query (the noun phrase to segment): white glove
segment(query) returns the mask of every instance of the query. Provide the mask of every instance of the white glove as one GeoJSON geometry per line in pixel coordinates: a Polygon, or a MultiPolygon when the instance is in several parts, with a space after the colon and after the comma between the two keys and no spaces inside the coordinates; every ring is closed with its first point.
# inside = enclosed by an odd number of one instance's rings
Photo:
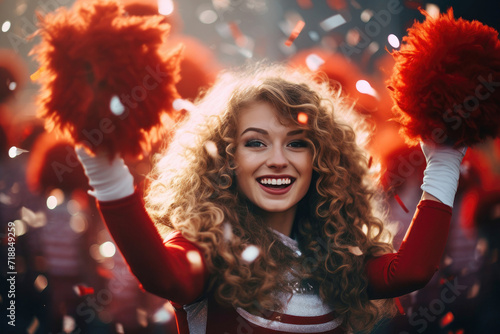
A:
{"type": "Polygon", "coordinates": [[[454,198],[457,190],[460,173],[460,165],[468,147],[462,147],[458,149],[449,146],[437,145],[431,142],[423,142],[421,147],[427,162],[427,166],[424,172],[423,182],[421,189],[437,198],[443,203],[451,207],[453,206],[454,198]]]}
{"type": "Polygon", "coordinates": [[[134,188],[133,177],[122,159],[117,155],[114,159],[110,161],[108,156],[102,153],[91,156],[86,152],[84,148],[80,146],[75,148],[76,153],[78,158],[82,164],[85,172],[89,180],[89,184],[94,190],[88,193],[100,201],[110,201],[120,199],[128,196],[134,193],[134,188]]]}

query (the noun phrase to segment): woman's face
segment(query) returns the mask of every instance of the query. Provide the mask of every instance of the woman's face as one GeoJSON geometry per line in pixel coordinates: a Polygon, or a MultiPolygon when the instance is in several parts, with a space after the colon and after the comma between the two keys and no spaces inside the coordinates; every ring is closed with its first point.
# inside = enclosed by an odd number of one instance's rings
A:
{"type": "Polygon", "coordinates": [[[283,212],[295,209],[298,202],[304,197],[308,190],[311,181],[313,166],[312,162],[313,158],[312,148],[306,139],[306,131],[302,128],[293,124],[288,126],[279,123],[275,109],[270,104],[263,102],[257,102],[241,112],[237,132],[237,148],[235,154],[235,160],[237,164],[236,176],[238,191],[243,194],[253,203],[266,212],[283,212]]]}

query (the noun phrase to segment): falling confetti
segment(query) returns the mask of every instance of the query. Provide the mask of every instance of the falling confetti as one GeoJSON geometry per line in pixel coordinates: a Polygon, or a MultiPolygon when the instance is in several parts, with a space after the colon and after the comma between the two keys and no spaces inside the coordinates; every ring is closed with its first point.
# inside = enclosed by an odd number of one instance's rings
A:
{"type": "Polygon", "coordinates": [[[248,262],[246,263],[250,263],[252,262],[259,256],[260,252],[259,248],[253,245],[249,245],[251,246],[247,246],[245,250],[243,251],[241,255],[244,261],[248,262]]]}
{"type": "Polygon", "coordinates": [[[42,292],[48,285],[48,281],[46,277],[45,276],[40,274],[41,275],[38,275],[34,282],[34,286],[35,288],[38,292],[42,292]]]}
{"type": "Polygon", "coordinates": [[[297,0],[297,4],[303,9],[309,9],[313,7],[313,4],[311,0],[297,0]]]}
{"type": "Polygon", "coordinates": [[[327,3],[329,7],[337,11],[345,9],[347,6],[346,0],[327,0],[327,3]]]}
{"type": "Polygon", "coordinates": [[[346,23],[346,21],[342,15],[341,14],[337,14],[335,15],[330,17],[320,22],[320,27],[325,31],[329,31],[334,29],[346,23]]]}
{"type": "Polygon", "coordinates": [[[475,282],[470,288],[468,292],[467,297],[469,299],[474,298],[478,295],[481,286],[479,282],[475,282]]]}
{"type": "Polygon", "coordinates": [[[370,169],[372,165],[373,161],[373,156],[370,156],[369,158],[368,165],[368,169],[370,169]]]}
{"type": "Polygon", "coordinates": [[[203,268],[201,255],[197,251],[191,250],[186,253],[187,260],[190,262],[191,267],[191,271],[197,273],[195,272],[200,272],[203,268]]]}
{"type": "Polygon", "coordinates": [[[438,7],[436,4],[428,3],[426,6],[425,10],[432,18],[436,19],[439,17],[440,13],[439,5],[438,7]]]}
{"type": "Polygon", "coordinates": [[[363,255],[362,251],[361,250],[358,246],[348,246],[349,252],[357,256],[363,255]]]}
{"type": "Polygon", "coordinates": [[[229,27],[234,40],[235,40],[236,45],[243,47],[245,44],[245,36],[244,36],[236,22],[235,23],[234,21],[229,23],[229,27]]]}
{"type": "Polygon", "coordinates": [[[26,153],[29,152],[29,151],[19,148],[12,146],[9,150],[8,154],[10,158],[14,158],[22,154],[22,153],[26,153]]]}
{"type": "Polygon", "coordinates": [[[369,22],[370,20],[373,16],[373,11],[369,9],[364,9],[360,16],[361,20],[365,23],[369,22]]]}
{"type": "Polygon", "coordinates": [[[305,61],[308,68],[312,71],[317,71],[325,62],[326,61],[316,54],[312,53],[307,56],[305,61]]]}
{"type": "Polygon", "coordinates": [[[33,334],[36,333],[40,325],[40,323],[37,317],[33,317],[33,319],[31,323],[27,329],[26,328],[26,332],[29,334],[33,334]]]}
{"type": "Polygon", "coordinates": [[[218,150],[216,144],[212,141],[207,141],[204,145],[204,147],[207,152],[212,158],[216,159],[218,156],[218,150]]]}
{"type": "Polygon", "coordinates": [[[174,9],[174,5],[172,0],[158,0],[158,13],[162,15],[167,16],[173,13],[174,9]]]}
{"type": "Polygon", "coordinates": [[[116,328],[116,333],[121,334],[125,334],[124,328],[122,324],[120,323],[116,323],[115,330],[116,328]]]}
{"type": "Polygon", "coordinates": [[[163,306],[156,311],[153,316],[153,321],[154,323],[158,323],[160,324],[169,322],[173,317],[171,312],[164,306],[163,306]]]}
{"type": "Polygon", "coordinates": [[[185,110],[190,112],[194,112],[196,109],[195,105],[189,101],[184,99],[175,99],[173,102],[172,106],[175,110],[179,111],[180,110],[185,110]]]}
{"type": "Polygon", "coordinates": [[[44,67],[40,67],[35,73],[31,74],[30,79],[33,81],[35,81],[39,79],[41,75],[41,74],[45,69],[44,67]]]}
{"type": "Polygon", "coordinates": [[[396,195],[395,193],[394,197],[395,199],[401,207],[406,213],[409,213],[409,211],[397,193],[396,195]]]}
{"type": "Polygon", "coordinates": [[[311,39],[312,40],[316,42],[318,42],[320,40],[320,36],[318,32],[314,31],[309,31],[308,34],[311,39]]]}
{"type": "Polygon", "coordinates": [[[230,240],[233,238],[232,228],[230,224],[230,223],[225,222],[223,226],[223,231],[224,239],[229,241],[230,240]]]}
{"type": "Polygon", "coordinates": [[[301,20],[299,21],[298,21],[285,43],[286,46],[291,46],[294,41],[298,36],[301,32],[305,25],[305,22],[301,20]]]}
{"type": "Polygon", "coordinates": [[[303,112],[299,112],[297,116],[297,119],[299,123],[303,124],[307,124],[308,119],[308,115],[307,114],[303,112]]]}
{"type": "Polygon", "coordinates": [[[95,293],[94,288],[86,286],[87,285],[75,285],[73,288],[73,290],[76,294],[77,296],[82,297],[80,296],[91,295],[95,293]]]}
{"type": "Polygon", "coordinates": [[[1,30],[3,31],[1,32],[5,32],[9,31],[10,27],[11,29],[11,22],[9,21],[5,21],[2,25],[1,30]]]}
{"type": "Polygon", "coordinates": [[[398,311],[401,315],[406,315],[406,314],[399,298],[395,297],[397,298],[394,298],[395,303],[397,307],[398,311]]]}
{"type": "Polygon", "coordinates": [[[115,95],[111,98],[110,103],[110,109],[113,114],[118,116],[123,114],[124,110],[125,112],[125,108],[124,106],[121,102],[118,96],[115,95]]]}
{"type": "Polygon", "coordinates": [[[110,241],[106,241],[108,242],[105,242],[99,246],[99,251],[103,257],[107,257],[109,258],[114,256],[116,252],[116,248],[114,244],[110,241]]]}
{"type": "Polygon", "coordinates": [[[148,313],[145,309],[139,308],[136,309],[137,316],[137,320],[140,325],[145,328],[148,326],[148,313]]]}
{"type": "Polygon", "coordinates": [[[388,41],[391,46],[396,49],[400,47],[400,43],[399,39],[396,35],[392,34],[388,35],[388,41]]]}
{"type": "Polygon", "coordinates": [[[21,207],[21,217],[22,221],[26,222],[30,227],[38,228],[46,225],[47,221],[46,214],[42,211],[36,212],[36,213],[29,209],[25,207],[21,207]]]}
{"type": "Polygon", "coordinates": [[[374,97],[378,98],[378,94],[368,81],[364,80],[358,80],[356,83],[356,88],[360,93],[370,95],[374,97]]]}
{"type": "Polygon", "coordinates": [[[46,201],[47,208],[51,210],[52,210],[57,207],[57,198],[54,196],[49,196],[46,201]]]}
{"type": "Polygon", "coordinates": [[[63,320],[63,332],[66,333],[70,333],[74,331],[76,327],[76,322],[74,318],[68,315],[64,315],[63,320]]]}
{"type": "Polygon", "coordinates": [[[440,323],[441,328],[443,328],[447,326],[448,325],[453,322],[454,318],[454,316],[452,312],[448,312],[441,318],[440,323]]]}

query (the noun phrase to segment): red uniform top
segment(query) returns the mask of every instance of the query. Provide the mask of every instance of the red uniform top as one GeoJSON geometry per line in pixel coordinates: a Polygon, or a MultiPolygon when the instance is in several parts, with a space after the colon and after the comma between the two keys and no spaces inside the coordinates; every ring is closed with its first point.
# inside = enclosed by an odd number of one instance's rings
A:
{"type": "MultiPolygon", "coordinates": [[[[111,234],[133,273],[138,279],[145,290],[171,301],[176,310],[176,317],[179,333],[250,333],[257,334],[280,333],[345,333],[341,327],[342,319],[336,318],[334,312],[321,302],[318,296],[312,293],[301,292],[288,299],[289,305],[283,314],[272,312],[262,317],[250,314],[244,310],[224,307],[215,302],[212,296],[206,293],[206,286],[209,276],[201,251],[178,232],[173,232],[163,241],[145,210],[141,197],[136,193],[125,198],[113,201],[99,203],[102,215],[111,234]],[[193,255],[201,262],[192,262],[193,255]]],[[[438,268],[445,246],[451,218],[451,207],[435,201],[424,200],[419,203],[410,228],[398,252],[369,259],[366,263],[365,269],[369,283],[368,294],[372,299],[389,298],[405,294],[425,286],[438,268]]],[[[294,249],[293,240],[283,235],[282,241],[294,249]]]]}

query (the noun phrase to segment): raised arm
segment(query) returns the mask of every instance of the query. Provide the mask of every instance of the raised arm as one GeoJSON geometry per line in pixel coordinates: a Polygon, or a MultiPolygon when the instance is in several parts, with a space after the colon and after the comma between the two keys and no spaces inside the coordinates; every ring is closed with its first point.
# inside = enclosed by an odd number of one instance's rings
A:
{"type": "Polygon", "coordinates": [[[450,147],[436,146],[428,143],[421,146],[427,161],[422,188],[424,192],[407,233],[397,253],[380,256],[368,260],[365,267],[369,283],[368,291],[370,298],[389,298],[405,294],[423,287],[428,283],[437,270],[445,248],[451,217],[451,209],[458,184],[460,164],[465,153],[465,148],[458,150],[450,147]]]}
{"type": "Polygon", "coordinates": [[[107,227],[115,242],[130,268],[145,290],[181,305],[188,304],[196,300],[203,293],[208,276],[202,253],[194,244],[188,241],[178,232],[171,233],[166,240],[162,240],[156,228],[144,208],[143,202],[139,195],[134,191],[133,178],[128,169],[121,158],[117,157],[111,161],[106,155],[91,157],[82,148],[78,148],[77,153],[94,190],[91,194],[95,196],[98,201],[98,205],[107,227]]]}

